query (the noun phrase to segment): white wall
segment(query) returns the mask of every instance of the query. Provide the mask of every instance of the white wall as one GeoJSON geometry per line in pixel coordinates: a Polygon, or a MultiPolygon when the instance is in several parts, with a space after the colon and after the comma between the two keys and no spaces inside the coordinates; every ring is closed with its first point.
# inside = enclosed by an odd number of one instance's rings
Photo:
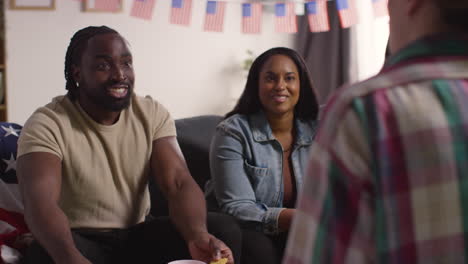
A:
{"type": "Polygon", "coordinates": [[[91,13],[81,12],[79,1],[67,0],[56,0],[56,11],[22,11],[6,9],[8,120],[22,124],[35,109],[49,102],[53,96],[65,94],[63,73],[65,52],[71,37],[78,29],[91,25],[107,25],[117,30],[128,39],[132,47],[136,74],[136,92],[142,95],[149,94],[164,104],[175,118],[180,118],[203,114],[223,114],[230,109],[243,88],[244,82],[244,74],[241,69],[241,61],[246,58],[246,49],[252,49],[257,55],[265,50],[274,46],[292,46],[294,34],[279,34],[274,32],[272,13],[264,14],[263,31],[262,35],[245,35],[240,32],[240,4],[227,4],[224,33],[202,32],[205,1],[194,0],[191,26],[187,27],[169,24],[170,1],[164,0],[157,1],[152,20],[147,21],[129,16],[132,1],[125,0],[124,12],[117,14],[91,13]]]}

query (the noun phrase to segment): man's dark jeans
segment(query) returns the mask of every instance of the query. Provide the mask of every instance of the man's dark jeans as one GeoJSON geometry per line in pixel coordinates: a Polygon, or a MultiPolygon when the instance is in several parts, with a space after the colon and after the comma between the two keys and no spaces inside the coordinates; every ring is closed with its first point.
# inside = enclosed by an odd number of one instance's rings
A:
{"type": "MultiPolygon", "coordinates": [[[[94,264],[119,263],[137,263],[166,264],[171,261],[181,259],[191,259],[186,243],[170,221],[168,217],[157,217],[127,229],[100,230],[86,229],[72,229],[72,233],[75,244],[79,251],[89,260],[94,264]]],[[[236,263],[240,263],[242,233],[238,225],[232,217],[226,215],[215,213],[208,213],[207,222],[208,231],[216,237],[224,242],[232,250],[236,263]]],[[[23,263],[27,264],[38,263],[42,264],[47,263],[54,263],[53,261],[39,243],[34,242],[27,250],[23,263]]]]}

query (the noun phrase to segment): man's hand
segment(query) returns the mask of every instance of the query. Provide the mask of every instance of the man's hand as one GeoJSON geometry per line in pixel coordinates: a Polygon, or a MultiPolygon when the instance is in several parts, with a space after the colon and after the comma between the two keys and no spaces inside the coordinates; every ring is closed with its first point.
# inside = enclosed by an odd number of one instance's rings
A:
{"type": "Polygon", "coordinates": [[[156,139],[153,143],[153,151],[151,157],[151,173],[168,201],[170,217],[179,232],[187,243],[192,258],[198,260],[208,263],[224,258],[228,258],[228,264],[234,264],[234,262],[231,250],[222,242],[207,232],[206,223],[206,202],[203,193],[198,185],[190,174],[184,158],[176,139],[177,138],[173,136],[156,139]]]}
{"type": "Polygon", "coordinates": [[[231,251],[223,242],[216,238],[212,235],[208,233],[200,233],[197,237],[192,240],[188,241],[188,245],[190,253],[193,259],[199,260],[208,263],[212,261],[216,261],[222,258],[228,258],[228,264],[234,264],[233,256],[231,251]]]}
{"type": "Polygon", "coordinates": [[[71,257],[66,259],[58,263],[78,264],[93,264],[90,261],[80,254],[73,256],[69,256],[71,257]]]}

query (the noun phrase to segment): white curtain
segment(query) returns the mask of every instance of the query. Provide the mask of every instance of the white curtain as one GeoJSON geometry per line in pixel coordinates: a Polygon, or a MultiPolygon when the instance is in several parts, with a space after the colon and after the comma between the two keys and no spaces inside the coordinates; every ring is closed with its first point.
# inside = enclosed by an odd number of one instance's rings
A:
{"type": "Polygon", "coordinates": [[[375,18],[373,14],[372,4],[372,0],[356,0],[357,7],[360,23],[351,27],[350,42],[351,53],[350,81],[353,82],[365,80],[379,72],[383,65],[385,57],[385,52],[388,40],[389,33],[388,20],[389,22],[388,16],[375,18]]]}

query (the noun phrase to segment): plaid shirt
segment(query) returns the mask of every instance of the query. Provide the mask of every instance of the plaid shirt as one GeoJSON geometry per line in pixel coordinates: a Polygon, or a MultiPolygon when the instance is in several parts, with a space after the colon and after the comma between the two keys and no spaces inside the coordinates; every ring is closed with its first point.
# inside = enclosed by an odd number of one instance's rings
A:
{"type": "Polygon", "coordinates": [[[284,261],[289,264],[330,263],[392,263],[396,264],[407,263],[468,263],[468,36],[463,37],[444,34],[416,41],[390,58],[379,75],[366,81],[341,90],[330,100],[321,123],[317,140],[312,149],[310,165],[298,202],[298,211],[294,219],[284,261]]]}

